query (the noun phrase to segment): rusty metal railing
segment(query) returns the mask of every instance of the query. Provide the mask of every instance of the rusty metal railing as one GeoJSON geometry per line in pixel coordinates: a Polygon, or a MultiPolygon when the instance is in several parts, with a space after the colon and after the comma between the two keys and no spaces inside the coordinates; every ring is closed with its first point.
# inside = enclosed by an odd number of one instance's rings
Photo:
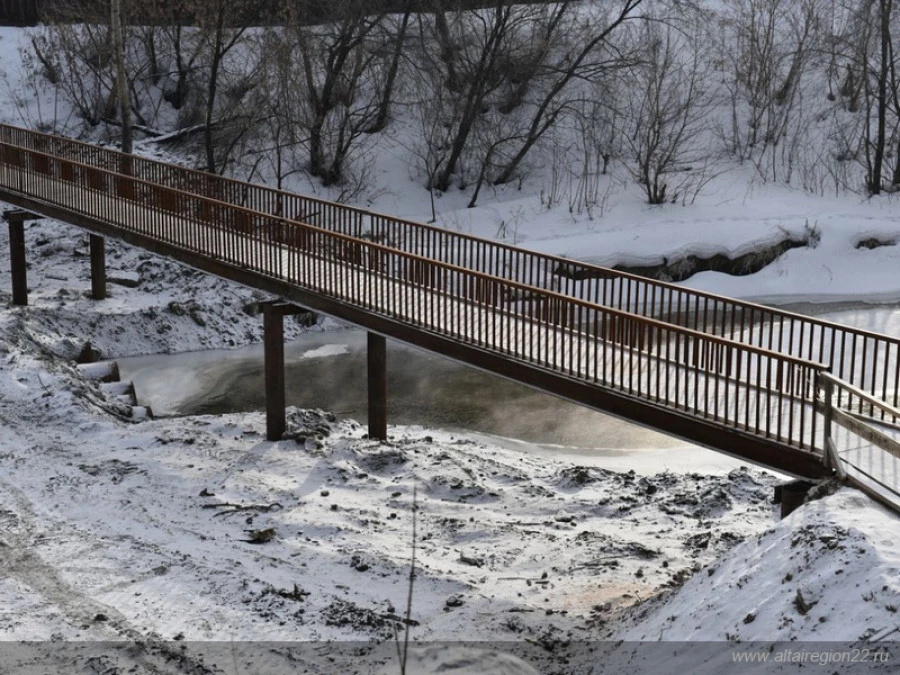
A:
{"type": "MultiPolygon", "coordinates": [[[[836,377],[896,407],[900,406],[900,340],[891,337],[769,307],[694,290],[625,273],[385,215],[138,157],[133,157],[85,143],[0,124],[0,140],[18,148],[33,150],[84,165],[132,175],[151,184],[202,195],[261,214],[303,223],[356,238],[362,238],[401,251],[536,288],[544,289],[593,304],[655,318],[673,324],[826,365],[836,377]]],[[[842,391],[840,405],[877,410],[859,398],[842,391]]],[[[557,311],[556,322],[572,319],[557,311]]],[[[421,275],[426,268],[411,262],[421,275]]]]}
{"type": "Polygon", "coordinates": [[[827,465],[835,470],[838,476],[866,492],[871,496],[896,509],[900,499],[900,426],[892,421],[900,419],[900,410],[827,373],[823,373],[818,380],[822,388],[819,405],[823,418],[824,459],[827,465]],[[840,398],[850,398],[864,401],[870,409],[868,413],[845,409],[838,405],[840,398]],[[846,393],[846,397],[841,396],[842,391],[846,393]]]}
{"type": "MultiPolygon", "coordinates": [[[[118,172],[14,144],[8,127],[0,135],[0,189],[76,215],[264,277],[278,280],[380,316],[558,374],[715,423],[724,430],[747,434],[818,454],[822,446],[813,405],[824,365],[636,314],[545,288],[411,252],[371,237],[356,236],[294,220],[118,172]]],[[[141,160],[131,164],[135,174],[142,173],[141,160]]]]}

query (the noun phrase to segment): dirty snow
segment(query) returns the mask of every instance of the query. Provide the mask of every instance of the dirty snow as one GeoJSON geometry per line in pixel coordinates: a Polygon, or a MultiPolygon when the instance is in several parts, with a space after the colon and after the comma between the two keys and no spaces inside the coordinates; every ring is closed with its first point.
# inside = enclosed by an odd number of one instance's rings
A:
{"type": "MultiPolygon", "coordinates": [[[[130,422],[128,408],[75,368],[74,359],[88,340],[106,356],[247,344],[260,338],[256,294],[112,242],[109,266],[138,273],[138,287],[111,284],[109,300],[90,301],[83,233],[43,220],[28,228],[31,307],[5,309],[0,316],[0,544],[2,567],[0,633],[5,640],[149,640],[140,657],[158,666],[177,653],[224,667],[238,657],[213,651],[222,642],[249,649],[246,664],[262,663],[258,645],[339,643],[371,672],[398,672],[394,632],[404,630],[409,567],[415,541],[416,570],[409,636],[421,649],[410,655],[410,672],[431,672],[455,662],[458,672],[528,672],[519,656],[539,672],[596,672],[597,650],[626,641],[860,640],[896,637],[898,599],[897,518],[849,489],[811,503],[779,525],[770,496],[776,477],[748,467],[723,475],[668,471],[664,452],[656,471],[642,458],[642,471],[629,470],[626,456],[605,469],[596,457],[586,462],[476,437],[413,427],[392,427],[388,443],[370,441],[356,422],[337,422],[329,412],[291,410],[289,437],[275,444],[265,441],[262,413],[130,422]],[[468,643],[469,647],[421,646],[431,641],[468,643]],[[417,507],[413,539],[413,491],[417,507]]],[[[308,645],[298,653],[265,648],[274,670],[302,661],[314,672],[333,672],[308,645]]],[[[86,663],[100,657],[130,664],[129,657],[96,645],[71,656],[86,663]]],[[[655,672],[639,650],[604,656],[655,672]]],[[[288,321],[291,335],[308,329],[288,321]]]]}
{"type": "MultiPolygon", "coordinates": [[[[611,459],[608,468],[567,453],[430,429],[391,426],[389,443],[371,442],[357,422],[336,422],[329,412],[291,410],[288,438],[267,443],[261,413],[132,422],[130,408],[73,367],[87,340],[106,357],[231,347],[260,341],[259,295],[122,245],[109,245],[110,299],[90,301],[86,234],[43,220],[27,228],[31,307],[10,308],[7,282],[0,282],[0,454],[0,639],[33,641],[17,651],[5,642],[0,667],[18,673],[48,657],[65,658],[70,672],[399,672],[395,634],[418,643],[407,672],[481,673],[684,672],[773,672],[771,665],[735,668],[725,643],[865,641],[872,649],[896,643],[899,633],[898,517],[846,488],[813,501],[779,524],[769,497],[778,478],[751,467],[719,472],[665,469],[674,460],[661,450],[656,471],[645,454],[634,471],[626,456],[611,459]],[[412,552],[417,569],[409,624],[405,619],[412,552]],[[627,648],[634,641],[672,641],[671,645],[627,648]],[[470,643],[425,646],[429,641],[470,643]]],[[[857,249],[861,239],[898,237],[896,198],[813,197],[785,187],[753,185],[737,170],[718,178],[693,206],[646,207],[633,188],[613,179],[604,213],[594,220],[540,207],[539,184],[497,190],[482,208],[463,210],[467,194],[446,194],[438,203],[440,225],[604,264],[653,264],[687,253],[741,252],[815,229],[818,246],[792,250],[752,277],[699,274],[685,284],[741,297],[787,300],[898,301],[898,246],[857,249]]],[[[378,178],[390,188],[368,202],[376,210],[427,219],[428,199],[399,161],[378,178]]],[[[42,116],[13,62],[20,31],[1,29],[0,42],[9,100],[25,105],[32,120],[42,116]]],[[[3,105],[0,119],[18,124],[21,107],[3,105]]],[[[288,338],[310,329],[288,320],[288,338]]],[[[0,255],[0,279],[8,279],[8,259],[0,255]]]]}
{"type": "MultiPolygon", "coordinates": [[[[4,310],[0,324],[3,364],[0,373],[3,461],[0,494],[4,578],[0,631],[6,640],[153,638],[192,641],[358,640],[391,643],[395,629],[403,627],[410,560],[415,542],[416,569],[411,630],[414,641],[497,641],[539,646],[547,667],[554,668],[556,645],[593,639],[626,608],[680,583],[743,539],[772,525],[771,475],[742,467],[726,477],[695,474],[617,472],[555,461],[436,430],[392,427],[388,444],[369,440],[356,422],[337,422],[329,412],[291,410],[288,438],[274,444],[264,440],[264,415],[250,414],[128,422],[126,410],[72,364],[71,335],[51,313],[88,315],[95,305],[117,304],[140,289],[114,288],[111,300],[96,303],[75,292],[60,309],[56,294],[42,295],[42,275],[34,274],[34,307],[4,310]]],[[[105,345],[107,324],[85,322],[77,339],[105,345]]],[[[198,311],[206,315],[222,295],[221,289],[197,294],[198,311]]],[[[235,334],[260,319],[240,312],[232,317],[235,334]]],[[[175,265],[158,261],[174,283],[184,274],[175,265]]],[[[41,222],[31,232],[63,227],[41,222]]],[[[118,323],[128,331],[140,324],[130,320],[118,323]]],[[[155,305],[147,297],[135,314],[155,305]]],[[[210,331],[195,323],[194,334],[210,331]]]]}

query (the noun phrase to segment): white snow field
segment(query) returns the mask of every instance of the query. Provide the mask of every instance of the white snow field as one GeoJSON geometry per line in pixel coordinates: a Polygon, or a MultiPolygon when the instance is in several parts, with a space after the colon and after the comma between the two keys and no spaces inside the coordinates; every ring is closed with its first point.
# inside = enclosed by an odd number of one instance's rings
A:
{"type": "MultiPolygon", "coordinates": [[[[679,448],[626,455],[605,460],[505,443],[422,427],[391,427],[389,443],[370,441],[356,422],[337,422],[328,412],[291,410],[288,439],[267,443],[262,413],[130,421],[128,407],[77,370],[74,360],[86,339],[108,356],[221,347],[258,340],[261,318],[248,314],[255,294],[112,242],[108,260],[112,271],[137,270],[142,280],[136,289],[111,283],[109,300],[91,301],[83,232],[48,220],[28,227],[30,307],[4,309],[0,315],[0,566],[0,630],[5,640],[163,640],[141,656],[154,664],[169,657],[170,640],[182,640],[186,651],[238,644],[252,663],[277,645],[303,643],[302,661],[325,640],[371,653],[369,663],[395,669],[394,629],[404,629],[409,567],[415,542],[416,569],[409,636],[416,642],[486,642],[500,654],[518,654],[541,672],[592,672],[605,641],[889,640],[896,635],[898,595],[897,516],[847,488],[806,505],[779,524],[771,487],[782,479],[694,449],[704,473],[678,457],[679,448]],[[710,462],[732,468],[709,473],[710,462]],[[413,490],[418,507],[413,537],[413,490]],[[253,540],[272,528],[270,541],[253,540]]],[[[72,658],[130,658],[99,644],[72,658]]],[[[424,672],[434,672],[434,645],[419,658],[424,672]]],[[[1,260],[0,279],[8,275],[8,261],[1,260]]]]}
{"type": "MultiPolygon", "coordinates": [[[[697,448],[667,448],[600,456],[417,426],[391,426],[387,443],[368,440],[359,421],[337,421],[330,411],[290,409],[287,438],[268,443],[263,413],[133,420],[130,407],[74,366],[87,341],[106,358],[244,346],[261,340],[260,295],[114,242],[108,242],[109,299],[90,301],[86,233],[45,219],[26,227],[30,306],[10,307],[7,231],[0,234],[0,673],[400,673],[405,633],[411,642],[406,672],[499,675],[538,673],[770,673],[828,664],[828,672],[893,672],[900,657],[900,522],[898,516],[850,489],[828,486],[783,522],[771,502],[773,486],[786,479],[697,448]]],[[[464,209],[470,195],[452,188],[437,201],[438,225],[599,264],[654,265],[686,255],[741,254],[785,239],[812,236],[812,245],[790,250],[759,272],[742,277],[706,271],[683,282],[685,286],[767,302],[882,304],[889,309],[871,329],[898,333],[900,204],[894,196],[811,195],[785,185],[758,182],[745,166],[717,176],[692,204],[651,207],[622,175],[611,175],[602,213],[574,215],[564,205],[542,206],[540,171],[522,185],[487,190],[479,207],[464,209]],[[888,245],[857,248],[871,238],[888,245]]],[[[399,153],[403,139],[388,137],[377,143],[373,188],[360,205],[420,221],[430,218],[430,197],[399,153]]],[[[25,31],[0,27],[0,122],[20,125],[61,114],[54,100],[25,74],[17,47],[28,43],[25,31]]],[[[335,326],[328,318],[309,330],[288,320],[286,337],[335,326]]],[[[300,176],[292,188],[320,189],[300,176]]]]}

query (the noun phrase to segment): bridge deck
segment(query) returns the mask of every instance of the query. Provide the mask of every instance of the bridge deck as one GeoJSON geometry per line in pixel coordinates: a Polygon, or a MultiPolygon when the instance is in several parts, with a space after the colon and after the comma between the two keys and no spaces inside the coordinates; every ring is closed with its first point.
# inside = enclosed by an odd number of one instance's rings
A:
{"type": "MultiPolygon", "coordinates": [[[[759,346],[767,332],[745,328],[746,307],[723,300],[721,314],[709,317],[709,304],[700,312],[700,295],[681,305],[682,288],[654,285],[639,288],[641,282],[619,277],[618,286],[599,275],[554,285],[536,277],[530,253],[509,247],[490,253],[488,243],[462,241],[463,253],[451,247],[452,239],[407,223],[416,234],[407,238],[401,222],[373,216],[366,231],[358,211],[350,209],[323,227],[274,215],[285,208],[247,209],[229,199],[224,201],[19,145],[0,142],[0,199],[132,243],[410,343],[570,399],[780,470],[813,477],[828,473],[823,464],[824,424],[815,404],[826,365],[759,346]],[[634,314],[643,297],[644,311],[669,320],[634,314]]],[[[792,323],[780,316],[778,330],[768,329],[768,347],[776,346],[820,356],[831,351],[832,363],[854,362],[846,350],[847,339],[822,322],[792,323]]],[[[862,380],[884,391],[896,381],[889,337],[862,335],[862,380]],[[883,338],[889,350],[871,357],[883,338]]],[[[878,475],[897,489],[897,468],[884,460],[878,475]]],[[[843,458],[851,462],[852,442],[837,435],[843,458]]],[[[877,466],[870,450],[863,469],[877,466]]]]}

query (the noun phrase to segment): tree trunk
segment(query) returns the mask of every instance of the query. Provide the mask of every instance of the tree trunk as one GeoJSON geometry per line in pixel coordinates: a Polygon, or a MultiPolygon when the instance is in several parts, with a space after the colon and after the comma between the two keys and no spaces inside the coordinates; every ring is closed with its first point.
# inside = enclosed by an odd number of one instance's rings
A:
{"type": "Polygon", "coordinates": [[[444,164],[429,187],[444,192],[449,188],[451,178],[455,171],[465,148],[475,122],[478,109],[474,103],[468,103],[464,111],[464,115],[459,125],[453,140],[449,154],[444,164]]]}
{"type": "Polygon", "coordinates": [[[882,187],[882,177],[886,140],[887,85],[890,68],[890,49],[891,31],[890,18],[893,0],[879,0],[880,22],[880,50],[881,60],[877,84],[877,118],[876,137],[874,143],[873,156],[870,172],[868,189],[871,195],[880,194],[882,187]]]}
{"type": "Polygon", "coordinates": [[[110,7],[110,25],[116,58],[117,76],[116,80],[117,94],[121,113],[122,129],[122,135],[121,148],[124,153],[131,154],[133,147],[133,136],[130,95],[126,71],[126,47],[124,33],[124,23],[122,9],[122,0],[111,0],[110,7]]]}
{"type": "Polygon", "coordinates": [[[394,49],[378,108],[378,113],[375,121],[367,131],[372,134],[383,130],[387,124],[393,92],[405,41],[405,37],[411,13],[411,0],[407,0],[404,12],[395,41],[394,49]]]}
{"type": "Polygon", "coordinates": [[[216,30],[215,43],[208,84],[207,98],[205,114],[204,142],[206,158],[206,170],[210,173],[217,173],[213,132],[215,104],[220,66],[223,55],[222,48],[224,25],[224,11],[220,10],[221,12],[216,30]]]}
{"type": "Polygon", "coordinates": [[[309,132],[309,170],[312,175],[321,178],[325,180],[326,170],[322,134],[322,129],[325,121],[317,114],[315,121],[311,126],[309,132]]]}
{"type": "Polygon", "coordinates": [[[444,4],[441,0],[437,0],[433,8],[435,27],[440,54],[439,58],[444,64],[447,70],[447,88],[452,92],[456,93],[460,91],[461,85],[456,69],[456,58],[450,33],[445,14],[445,9],[444,4]]]}

